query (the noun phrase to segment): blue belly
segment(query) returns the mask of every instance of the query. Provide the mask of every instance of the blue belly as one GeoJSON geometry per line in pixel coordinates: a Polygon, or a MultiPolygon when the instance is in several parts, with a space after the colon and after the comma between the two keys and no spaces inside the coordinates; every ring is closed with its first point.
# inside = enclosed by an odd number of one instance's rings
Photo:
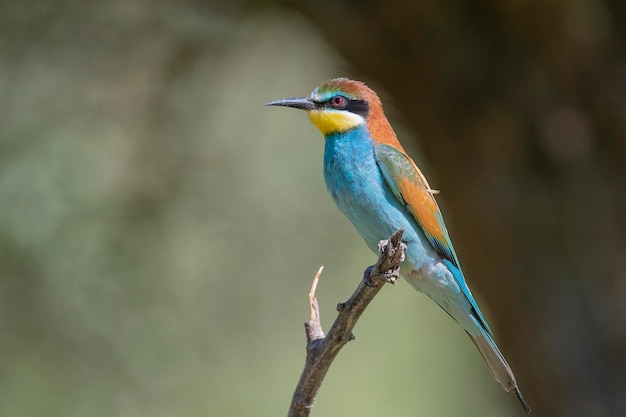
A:
{"type": "Polygon", "coordinates": [[[327,188],[334,202],[353,224],[370,249],[376,253],[378,242],[387,238],[400,228],[404,229],[404,240],[407,245],[405,266],[417,271],[425,264],[438,258],[413,217],[395,196],[385,182],[376,162],[374,152],[374,143],[365,127],[359,127],[348,132],[332,134],[326,137],[324,156],[324,176],[327,188]]]}

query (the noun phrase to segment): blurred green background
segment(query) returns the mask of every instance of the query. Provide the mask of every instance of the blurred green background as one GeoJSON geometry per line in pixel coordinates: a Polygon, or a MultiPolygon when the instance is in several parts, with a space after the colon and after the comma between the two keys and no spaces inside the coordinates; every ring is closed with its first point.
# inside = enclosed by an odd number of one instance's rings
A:
{"type": "MultiPolygon", "coordinates": [[[[611,351],[577,348],[576,337],[598,338],[598,330],[580,330],[576,317],[589,315],[596,301],[614,302],[585,284],[590,273],[608,269],[606,289],[620,299],[626,293],[622,271],[588,257],[587,267],[569,294],[571,271],[560,270],[561,260],[575,260],[588,242],[604,242],[597,252],[623,267],[623,197],[624,101],[616,92],[614,102],[594,93],[593,85],[558,79],[592,93],[559,101],[541,59],[525,67],[535,48],[517,49],[515,39],[547,45],[536,31],[551,24],[511,27],[512,37],[496,40],[466,18],[506,27],[506,13],[520,12],[480,1],[472,11],[452,1],[438,7],[428,1],[404,10],[403,2],[283,3],[115,0],[85,3],[0,1],[0,410],[1,416],[284,416],[305,359],[303,322],[308,318],[307,293],[318,266],[326,265],[318,290],[323,325],[330,326],[336,303],[345,300],[360,280],[363,269],[376,260],[327,196],[322,177],[323,138],[301,112],[263,108],[264,101],[306,94],[325,79],[344,75],[364,79],[380,92],[400,137],[436,187],[444,190],[439,198],[474,290],[537,415],[613,415],[623,409],[624,361],[623,310],[598,312],[595,323],[613,322],[611,351]],[[590,218],[575,184],[600,165],[607,176],[587,182],[600,223],[590,222],[597,235],[568,234],[567,218],[578,224],[590,218]],[[605,398],[584,396],[586,383],[600,387],[610,379],[613,389],[605,398]],[[593,97],[608,121],[574,104],[593,97]],[[573,370],[571,364],[592,361],[594,373],[573,370]],[[557,244],[542,237],[542,233],[568,235],[557,244]],[[490,221],[501,234],[491,235],[481,226],[490,221]],[[490,55],[509,57],[515,65],[505,66],[490,55]],[[477,168],[473,173],[454,162],[463,159],[477,168]],[[592,153],[597,149],[611,156],[612,165],[592,153]],[[575,389],[552,381],[582,381],[575,389]],[[510,278],[488,268],[490,264],[512,273],[510,278]],[[568,172],[564,186],[554,169],[568,172]],[[536,125],[531,118],[541,113],[548,117],[536,125]],[[515,263],[530,264],[531,272],[516,268],[515,263]],[[561,227],[549,226],[566,213],[561,227]],[[530,289],[516,279],[532,279],[530,289]],[[543,317],[563,317],[545,325],[543,317]],[[527,172],[535,182],[520,181],[527,172]],[[556,299],[561,309],[548,309],[556,299]],[[371,45],[371,57],[361,51],[371,45]],[[578,397],[582,405],[566,401],[578,397]]],[[[356,338],[339,356],[324,384],[312,415],[475,416],[521,416],[521,407],[492,380],[477,351],[459,327],[429,301],[402,282],[381,292],[355,330],[356,338]]],[[[622,39],[610,21],[623,22],[610,3],[600,8],[581,2],[562,2],[573,34],[589,42],[587,62],[599,62],[614,79],[625,66],[623,57],[601,41],[622,39]]],[[[521,15],[532,20],[536,15],[527,10],[521,15]]],[[[588,69],[580,77],[593,80],[588,69]]]]}

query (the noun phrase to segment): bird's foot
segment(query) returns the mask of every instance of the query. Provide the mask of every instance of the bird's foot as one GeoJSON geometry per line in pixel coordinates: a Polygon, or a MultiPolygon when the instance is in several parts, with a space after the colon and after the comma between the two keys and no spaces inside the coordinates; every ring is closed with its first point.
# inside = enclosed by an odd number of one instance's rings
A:
{"type": "Polygon", "coordinates": [[[383,272],[375,270],[375,264],[366,268],[363,275],[363,283],[369,287],[377,287],[372,277],[375,276],[385,282],[392,284],[396,284],[400,273],[400,268],[398,267],[383,272]]]}
{"type": "Polygon", "coordinates": [[[405,255],[406,244],[401,241],[404,230],[400,229],[392,235],[389,239],[380,241],[378,245],[378,250],[379,258],[376,264],[367,268],[364,272],[363,280],[366,286],[372,287],[376,287],[375,279],[379,279],[388,283],[395,284],[400,274],[400,263],[404,261],[405,255]]]}
{"type": "Polygon", "coordinates": [[[400,274],[400,269],[401,268],[397,267],[390,270],[384,272],[380,274],[380,278],[384,281],[391,284],[396,284],[399,276],[400,274]]]}

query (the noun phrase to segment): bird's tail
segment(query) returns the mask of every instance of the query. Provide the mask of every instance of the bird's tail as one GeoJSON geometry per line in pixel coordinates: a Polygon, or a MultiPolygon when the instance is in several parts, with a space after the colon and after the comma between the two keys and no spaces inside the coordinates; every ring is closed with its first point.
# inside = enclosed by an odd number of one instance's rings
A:
{"type": "Polygon", "coordinates": [[[515,377],[510,367],[489,333],[482,329],[478,336],[473,336],[468,333],[474,343],[480,352],[492,375],[502,386],[507,392],[514,390],[515,394],[527,413],[530,413],[531,410],[518,387],[515,377]]]}

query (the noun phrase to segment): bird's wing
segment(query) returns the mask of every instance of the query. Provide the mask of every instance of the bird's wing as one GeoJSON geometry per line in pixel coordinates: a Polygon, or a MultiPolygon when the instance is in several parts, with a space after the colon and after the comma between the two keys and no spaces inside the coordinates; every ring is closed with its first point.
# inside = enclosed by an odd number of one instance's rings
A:
{"type": "Polygon", "coordinates": [[[453,247],[441,213],[433,195],[435,193],[430,187],[427,181],[415,163],[405,154],[392,146],[385,144],[378,144],[375,148],[375,154],[378,165],[388,185],[394,194],[414,217],[432,246],[452,273],[459,286],[475,311],[477,317],[486,329],[491,332],[466,283],[456,254],[453,247]]]}
{"type": "Polygon", "coordinates": [[[439,208],[433,196],[433,192],[422,173],[412,160],[403,153],[390,145],[381,144],[376,146],[375,153],[377,162],[387,183],[396,197],[400,200],[415,218],[432,246],[442,258],[449,261],[459,269],[459,263],[451,242],[439,208]]]}

